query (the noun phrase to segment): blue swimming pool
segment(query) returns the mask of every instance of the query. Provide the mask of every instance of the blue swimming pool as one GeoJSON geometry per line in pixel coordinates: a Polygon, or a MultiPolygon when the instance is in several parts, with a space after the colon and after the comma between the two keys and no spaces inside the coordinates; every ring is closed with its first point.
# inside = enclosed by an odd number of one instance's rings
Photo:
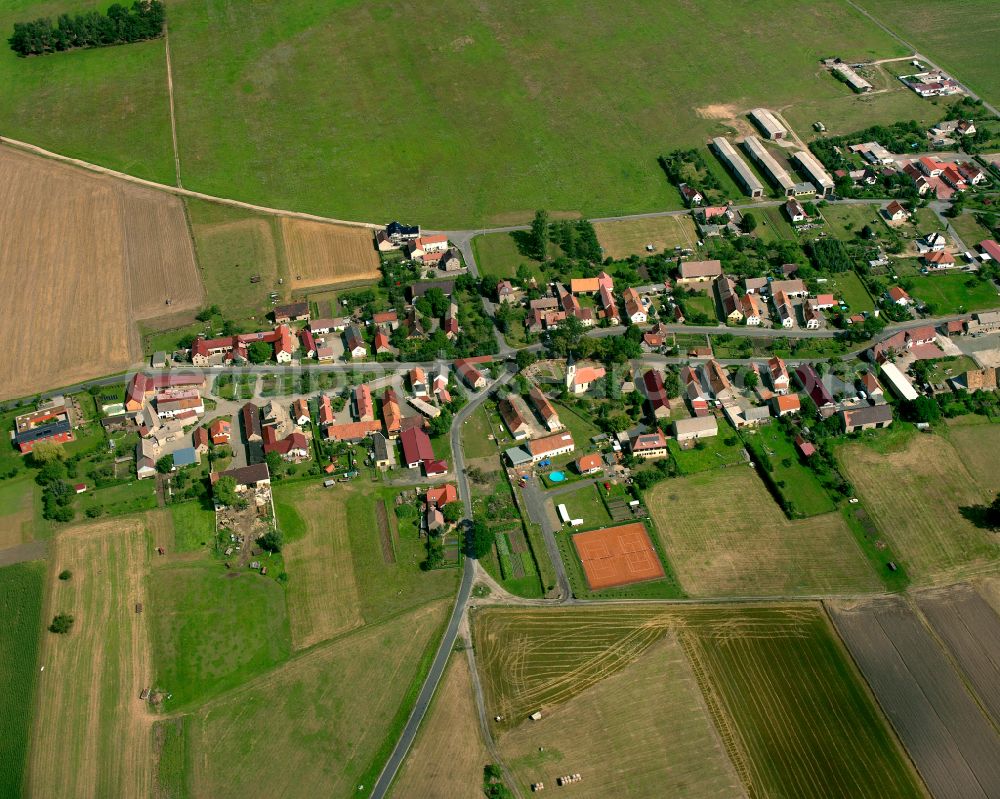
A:
{"type": "Polygon", "coordinates": [[[561,482],[565,480],[565,474],[561,471],[554,471],[548,474],[548,479],[553,482],[561,482]]]}

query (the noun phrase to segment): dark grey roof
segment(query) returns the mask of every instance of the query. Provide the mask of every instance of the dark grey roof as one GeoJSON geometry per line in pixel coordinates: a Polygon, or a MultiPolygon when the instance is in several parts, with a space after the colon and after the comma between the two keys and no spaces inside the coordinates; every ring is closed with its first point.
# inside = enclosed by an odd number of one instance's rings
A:
{"type": "Polygon", "coordinates": [[[27,429],[15,435],[15,442],[18,444],[36,442],[63,433],[69,432],[71,428],[69,421],[65,418],[61,418],[42,425],[27,429]]]}
{"type": "Polygon", "coordinates": [[[845,423],[851,426],[860,426],[868,424],[884,424],[893,421],[893,415],[891,406],[884,404],[879,404],[872,406],[867,405],[852,409],[844,409],[844,415],[845,423]]]}

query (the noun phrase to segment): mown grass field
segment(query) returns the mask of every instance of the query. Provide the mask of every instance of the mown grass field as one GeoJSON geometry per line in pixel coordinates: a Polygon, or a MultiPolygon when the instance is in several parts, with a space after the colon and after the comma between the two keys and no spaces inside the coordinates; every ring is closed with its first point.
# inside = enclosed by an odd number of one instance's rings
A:
{"type": "Polygon", "coordinates": [[[672,216],[635,219],[615,222],[607,222],[595,223],[594,227],[605,256],[617,259],[623,259],[633,254],[643,256],[650,254],[646,249],[646,245],[653,244],[657,253],[672,252],[675,247],[694,248],[698,239],[693,220],[690,216],[672,216]]]}
{"type": "Polygon", "coordinates": [[[123,46],[66,52],[50,57],[18,58],[6,44],[14,23],[46,16],[54,20],[63,12],[78,13],[95,7],[103,11],[109,4],[92,0],[80,3],[67,0],[11,0],[0,7],[0,127],[6,136],[152,180],[172,184],[175,180],[167,94],[165,49],[163,39],[123,46]]]}
{"type": "Polygon", "coordinates": [[[276,220],[196,200],[187,200],[198,264],[209,304],[218,304],[224,316],[238,320],[255,315],[262,317],[269,307],[268,294],[273,291],[283,292],[283,287],[278,284],[279,277],[287,277],[287,270],[279,270],[278,244],[281,234],[280,224],[276,220]],[[251,277],[260,276],[259,283],[251,283],[251,277]]]}
{"type": "Polygon", "coordinates": [[[45,564],[41,562],[14,564],[0,569],[0,612],[5,620],[0,629],[0,649],[5,653],[0,662],[0,683],[9,687],[0,696],[0,796],[20,796],[24,780],[32,718],[32,704],[35,682],[38,671],[37,659],[42,628],[42,610],[45,572],[45,564]]]}
{"type": "Polygon", "coordinates": [[[910,2],[903,0],[863,0],[859,4],[920,51],[947,70],[953,70],[956,77],[993,103],[1000,103],[1000,76],[997,72],[994,46],[1000,27],[997,5],[991,0],[956,0],[943,4],[925,0],[910,2]],[[968,36],[970,30],[979,31],[978,35],[968,36]]]}
{"type": "Polygon", "coordinates": [[[189,780],[192,794],[219,797],[303,795],[345,796],[358,794],[358,784],[370,789],[408,713],[421,678],[427,671],[450,603],[438,601],[401,615],[383,625],[368,627],[314,649],[205,705],[186,720],[189,755],[194,767],[189,780]]]}
{"type": "Polygon", "coordinates": [[[688,475],[736,464],[743,460],[743,445],[739,438],[728,428],[723,428],[718,436],[702,439],[703,447],[695,447],[685,450],[680,447],[673,438],[668,440],[668,448],[671,456],[678,466],[679,471],[683,474],[688,475]]]}
{"type": "MultiPolygon", "coordinates": [[[[979,424],[954,424],[949,427],[947,435],[948,439],[956,449],[975,481],[987,492],[1000,492],[1000,471],[997,467],[997,454],[1000,450],[1000,423],[981,423],[979,424]]],[[[983,417],[971,417],[976,421],[980,421],[983,417]]]]}
{"type": "Polygon", "coordinates": [[[138,699],[143,688],[152,686],[154,678],[149,630],[149,604],[146,585],[149,546],[147,532],[139,519],[132,517],[63,529],[54,540],[46,586],[44,621],[59,613],[70,613],[76,621],[66,636],[43,631],[39,662],[46,669],[36,675],[37,692],[32,721],[27,794],[41,796],[149,796],[152,792],[152,716],[147,705],[138,699]],[[73,578],[65,582],[56,578],[63,569],[71,569],[73,578]],[[145,604],[145,613],[135,613],[135,603],[145,604]]]}
{"type": "Polygon", "coordinates": [[[788,521],[757,475],[747,467],[737,467],[660,483],[645,495],[658,534],[683,590],[692,597],[737,595],[754,596],[832,593],[877,590],[881,583],[858,547],[841,514],[828,513],[801,520],[788,521]]]}
{"type": "Polygon", "coordinates": [[[285,591],[276,581],[253,572],[225,572],[215,560],[161,564],[152,572],[150,580],[150,618],[152,622],[156,684],[174,695],[167,709],[176,710],[235,686],[287,659],[291,646],[285,591]]]}
{"type": "Polygon", "coordinates": [[[773,469],[772,476],[780,491],[782,496],[793,505],[797,512],[805,516],[813,516],[834,511],[835,507],[829,495],[822,486],[813,471],[800,462],[798,453],[791,439],[778,424],[767,424],[755,431],[745,433],[746,441],[756,440],[763,446],[773,469]]]}
{"type": "MultiPolygon", "coordinates": [[[[565,762],[566,771],[587,771],[582,790],[589,779],[613,781],[613,775],[601,773],[598,745],[610,751],[604,769],[614,772],[617,752],[639,768],[664,770],[664,765],[708,778],[713,735],[718,735],[749,796],[922,796],[919,783],[818,606],[803,606],[724,608],[642,605],[626,609],[483,609],[473,616],[473,634],[488,716],[503,715],[496,727],[502,749],[513,746],[520,757],[511,763],[525,781],[552,762],[559,765],[563,747],[592,759],[565,762]],[[666,727],[637,706],[639,724],[649,724],[650,734],[640,742],[658,758],[656,763],[640,753],[631,762],[626,754],[637,744],[626,709],[644,695],[652,705],[666,696],[672,696],[672,704],[659,706],[664,714],[673,714],[694,741],[700,735],[703,744],[689,749],[675,726],[666,727]],[[658,642],[676,635],[684,658],[674,662],[668,653],[655,668],[645,660],[656,654],[658,642]],[[528,715],[537,710],[553,722],[542,754],[528,715]],[[579,727],[555,721],[590,717],[602,736],[581,735],[579,727]],[[650,667],[643,681],[629,675],[650,667]],[[705,717],[712,719],[714,732],[704,731],[705,717]],[[618,687],[616,703],[607,686],[618,687]]],[[[643,795],[641,778],[628,795],[643,795]]]]}
{"type": "Polygon", "coordinates": [[[283,550],[285,565],[290,577],[287,590],[290,625],[293,649],[302,649],[363,624],[357,585],[350,548],[346,507],[336,493],[317,484],[301,485],[276,492],[276,512],[287,542],[283,550]],[[291,530],[302,531],[293,536],[291,530]]]}
{"type": "Polygon", "coordinates": [[[477,719],[468,660],[462,651],[452,655],[429,712],[392,788],[391,796],[401,799],[412,797],[440,797],[450,799],[480,799],[483,765],[491,761],[483,742],[477,719]]]}
{"type": "Polygon", "coordinates": [[[180,503],[176,503],[169,506],[174,536],[173,547],[178,552],[198,551],[206,547],[211,547],[214,541],[216,521],[214,510],[204,507],[198,500],[180,503]]]}
{"type": "Polygon", "coordinates": [[[964,273],[952,273],[937,275],[920,275],[907,278],[907,290],[913,297],[932,305],[936,314],[957,314],[996,307],[1000,302],[1000,295],[990,281],[979,280],[976,276],[964,273]]]}
{"type": "MultiPolygon", "coordinates": [[[[977,506],[993,499],[974,479],[967,468],[964,459],[946,439],[935,435],[920,435],[912,438],[904,448],[879,452],[863,444],[851,443],[838,449],[837,455],[842,467],[879,527],[891,541],[915,582],[931,582],[958,579],[964,575],[995,568],[1000,546],[989,532],[977,527],[963,516],[960,508],[977,506]]],[[[980,462],[989,457],[988,440],[983,440],[980,462]]]]}
{"type": "Polygon", "coordinates": [[[0,482],[0,549],[16,546],[30,541],[33,537],[33,527],[35,482],[30,478],[25,476],[0,482]]]}
{"type": "MultiPolygon", "coordinates": [[[[420,10],[419,23],[435,35],[413,38],[414,11],[398,2],[317,4],[304,0],[269,6],[238,0],[212,5],[184,0],[170,5],[170,24],[181,157],[186,183],[203,191],[371,221],[413,217],[437,226],[525,220],[538,207],[600,215],[679,205],[656,163],[661,148],[701,144],[709,134],[725,132],[740,112],[762,103],[780,108],[794,103],[840,100],[848,90],[818,69],[818,59],[834,51],[850,59],[904,54],[898,44],[845,4],[828,0],[803,8],[787,0],[756,6],[742,14],[720,0],[703,4],[597,3],[581,14],[577,5],[565,1],[530,7],[504,0],[473,6],[451,0],[420,10]]],[[[880,113],[868,104],[863,117],[880,113]]]]}
{"type": "Polygon", "coordinates": [[[706,799],[746,796],[717,734],[692,671],[675,636],[667,635],[627,666],[547,714],[538,722],[524,722],[500,739],[501,754],[516,776],[523,794],[528,796],[531,784],[540,781],[554,786],[558,776],[585,770],[584,780],[572,786],[574,795],[587,798],[688,796],[706,799]]]}

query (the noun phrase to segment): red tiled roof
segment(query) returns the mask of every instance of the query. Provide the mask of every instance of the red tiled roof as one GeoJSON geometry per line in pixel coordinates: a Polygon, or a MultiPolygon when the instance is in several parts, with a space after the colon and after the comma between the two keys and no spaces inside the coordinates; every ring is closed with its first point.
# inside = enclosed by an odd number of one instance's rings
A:
{"type": "Polygon", "coordinates": [[[458,493],[455,484],[447,483],[440,486],[429,488],[426,493],[426,501],[430,505],[441,507],[452,502],[458,501],[458,493]]]}

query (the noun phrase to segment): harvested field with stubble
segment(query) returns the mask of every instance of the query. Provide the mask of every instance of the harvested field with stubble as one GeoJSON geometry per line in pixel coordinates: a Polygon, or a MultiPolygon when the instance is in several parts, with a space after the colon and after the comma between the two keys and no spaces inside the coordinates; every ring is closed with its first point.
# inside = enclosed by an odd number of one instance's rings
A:
{"type": "Polygon", "coordinates": [[[977,695],[981,704],[991,716],[996,724],[1000,724],[1000,618],[983,598],[970,584],[960,584],[915,594],[917,605],[931,625],[936,635],[943,641],[977,695]]]}
{"type": "Polygon", "coordinates": [[[55,538],[50,563],[44,619],[65,611],[76,618],[71,633],[60,635],[44,632],[39,661],[46,669],[37,675],[37,690],[26,794],[36,796],[152,796],[153,754],[151,730],[153,717],[139,695],[153,677],[149,636],[145,614],[136,614],[135,603],[146,601],[145,580],[148,569],[148,536],[139,518],[128,518],[68,528],[55,538]],[[72,579],[63,582],[56,577],[64,568],[73,571],[72,579]]]}
{"type": "Polygon", "coordinates": [[[0,369],[0,398],[16,397],[124,369],[139,357],[141,350],[135,321],[192,309],[200,303],[202,294],[181,203],[177,198],[6,148],[0,148],[0,278],[5,290],[0,297],[0,329],[8,356],[0,369]]]}
{"type": "Polygon", "coordinates": [[[391,796],[401,799],[420,797],[427,799],[481,799],[483,768],[491,759],[483,743],[478,722],[468,661],[465,652],[455,652],[451,658],[430,710],[393,786],[391,796]]]}
{"type": "Polygon", "coordinates": [[[379,258],[374,246],[372,229],[344,226],[283,217],[281,224],[293,290],[329,285],[375,280],[380,277],[379,258]]]}
{"type": "Polygon", "coordinates": [[[287,543],[283,550],[286,568],[290,578],[288,585],[288,607],[293,649],[303,649],[363,624],[358,588],[353,567],[345,505],[336,493],[317,485],[311,485],[295,493],[294,509],[305,524],[305,535],[287,543]]]}
{"type": "Polygon", "coordinates": [[[915,582],[936,582],[953,581],[972,574],[996,570],[1000,547],[994,536],[974,525],[962,515],[961,508],[981,505],[992,498],[978,486],[956,449],[945,439],[935,435],[915,436],[901,451],[881,453],[863,444],[851,443],[838,449],[838,458],[846,474],[881,530],[886,534],[915,582]]]}
{"type": "Polygon", "coordinates": [[[685,592],[692,596],[817,594],[880,590],[881,585],[840,514],[830,513],[793,521],[787,519],[761,481],[749,467],[739,466],[663,482],[647,493],[646,500],[665,551],[685,592]],[[740,497],[740,502],[731,502],[732,497],[740,497]]]}
{"type": "Polygon", "coordinates": [[[501,754],[518,779],[524,796],[530,793],[530,784],[541,781],[554,786],[559,775],[582,772],[585,779],[573,786],[573,795],[581,799],[611,797],[645,797],[684,796],[702,799],[727,799],[745,795],[739,779],[718,736],[690,666],[675,636],[669,635],[652,646],[633,663],[535,721],[527,721],[500,739],[501,754]]]}
{"type": "Polygon", "coordinates": [[[410,709],[406,701],[415,680],[428,663],[452,603],[441,600],[399,616],[385,624],[368,627],[334,641],[319,646],[203,706],[189,720],[187,749],[193,768],[189,781],[192,796],[230,797],[267,796],[356,796],[359,783],[369,787],[383,765],[390,737],[393,743],[410,709]]]}
{"type": "Polygon", "coordinates": [[[828,603],[833,621],[932,794],[938,799],[974,799],[1000,795],[1000,738],[964,687],[957,673],[906,601],[900,597],[884,597],[856,603],[828,603]]]}
{"type": "MultiPolygon", "coordinates": [[[[922,797],[919,782],[817,604],[730,608],[644,604],[640,606],[592,609],[483,609],[474,616],[472,628],[488,717],[504,716],[495,727],[503,747],[507,736],[532,735],[519,729],[536,709],[554,718],[586,703],[587,696],[618,677],[624,703],[641,688],[655,699],[661,687],[622,677],[661,640],[676,636],[728,755],[749,796],[922,797]]],[[[600,740],[609,750],[629,745],[628,714],[624,715],[615,738],[606,734],[617,711],[609,711],[594,728],[604,730],[600,740]]],[[[670,762],[671,753],[681,751],[674,735],[666,732],[663,738],[650,737],[644,744],[670,762]]],[[[664,664],[659,679],[678,679],[679,671],[664,664]]],[[[567,770],[585,772],[585,762],[573,768],[567,770]]],[[[542,765],[542,757],[525,764],[542,765]]],[[[704,748],[691,755],[704,758],[704,748]]],[[[585,748],[585,740],[571,745],[585,748]]]]}
{"type": "Polygon", "coordinates": [[[617,259],[624,259],[631,255],[649,256],[646,246],[652,243],[658,253],[672,253],[675,247],[693,248],[698,239],[693,220],[690,216],[651,217],[611,222],[598,222],[593,225],[605,255],[617,259]]]}

